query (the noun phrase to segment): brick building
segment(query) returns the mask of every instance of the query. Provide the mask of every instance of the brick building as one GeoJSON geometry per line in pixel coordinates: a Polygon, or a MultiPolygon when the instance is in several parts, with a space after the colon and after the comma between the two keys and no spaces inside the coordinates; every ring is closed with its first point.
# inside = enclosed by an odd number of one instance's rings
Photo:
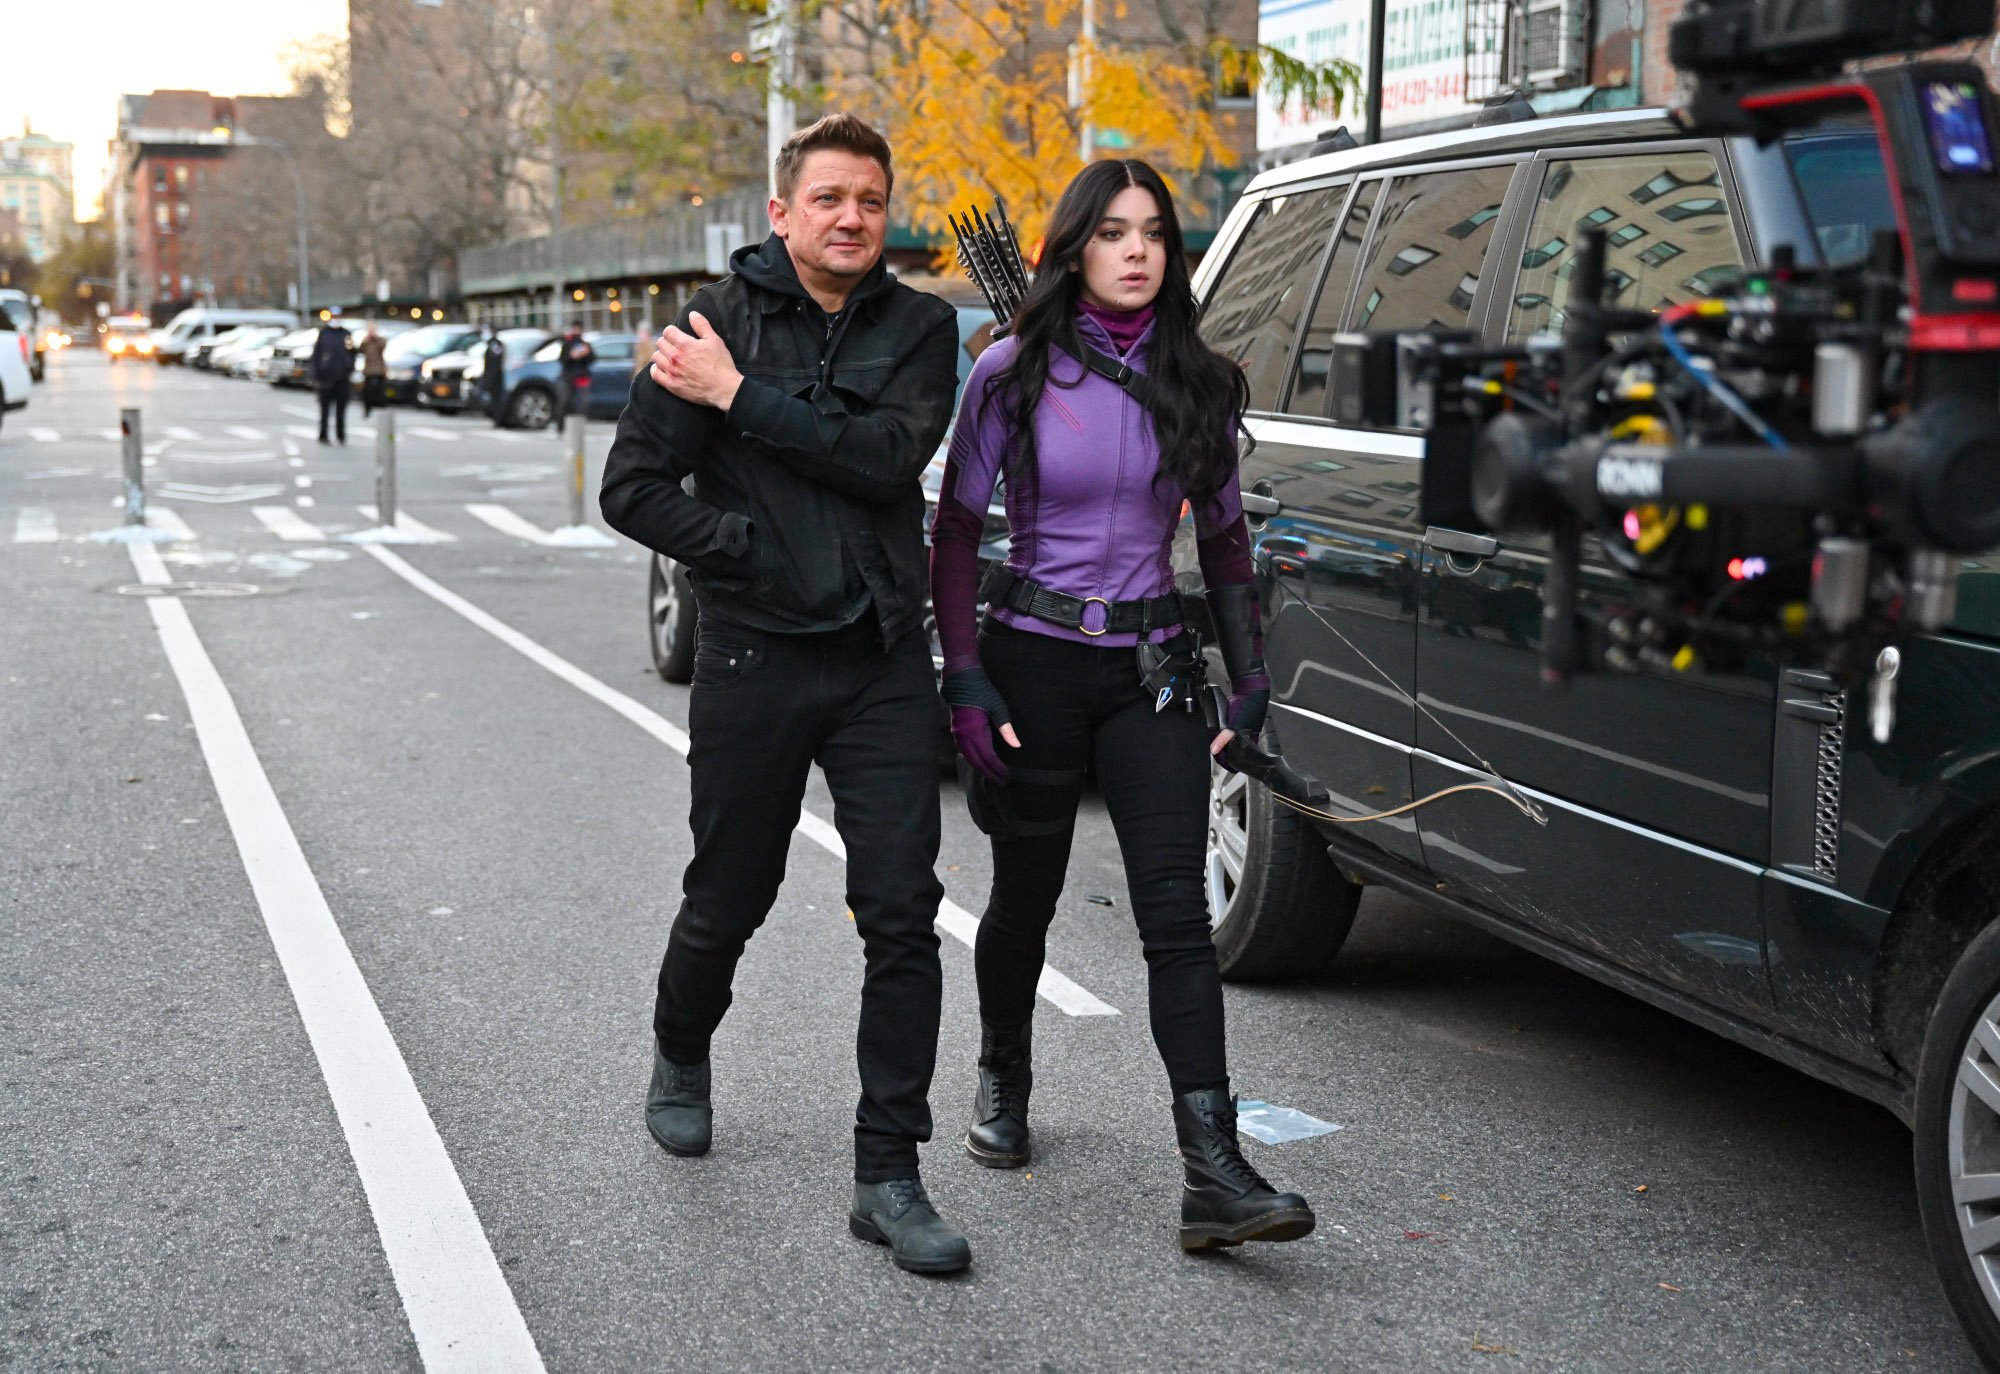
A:
{"type": "Polygon", "coordinates": [[[280,136],[293,148],[326,132],[311,101],[299,97],[221,96],[197,89],[121,95],[109,177],[107,206],[116,238],[117,309],[146,312],[161,320],[199,299],[222,305],[284,305],[295,277],[288,246],[296,226],[290,178],[262,149],[248,162],[239,136],[280,136]]]}

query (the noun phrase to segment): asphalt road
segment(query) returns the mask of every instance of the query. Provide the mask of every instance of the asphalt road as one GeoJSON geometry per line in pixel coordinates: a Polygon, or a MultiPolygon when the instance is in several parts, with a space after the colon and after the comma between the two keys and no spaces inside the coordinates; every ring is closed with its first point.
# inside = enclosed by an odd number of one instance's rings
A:
{"type": "MultiPolygon", "coordinates": [[[[520,1323],[548,1369],[1118,1369],[1169,1366],[1335,1370],[1965,1370],[1973,1364],[1931,1276],[1914,1209],[1907,1132],[1884,1112],[1491,939],[1371,891],[1344,955],[1321,981],[1229,991],[1235,1087],[1342,1125],[1332,1136],[1247,1150],[1274,1182],[1306,1192],[1322,1221],[1306,1242],[1188,1258],[1174,1244],[1178,1181],[1165,1084],[1146,1029],[1143,968],[1107,819],[1088,808],[1049,961],[1116,1016],[1038,1008],[1035,1167],[991,1173],[958,1153],[977,1039],[969,950],[951,937],[928,1184],[974,1241],[974,1270],[946,1282],[904,1275],[845,1230],[859,956],[834,856],[802,836],[716,1045],[717,1148],[702,1161],[667,1158],[642,1128],[651,986],[687,853],[684,762],[669,742],[686,697],[649,673],[640,551],[534,543],[566,519],[558,440],[401,413],[403,509],[449,541],[389,546],[387,558],[339,537],[369,526],[373,451],[356,426],[346,450],[312,441],[309,394],[67,353],[0,431],[0,844],[0,1369],[325,1369],[452,1368],[454,1351],[413,1331],[520,1323]],[[322,896],[359,976],[342,984],[337,959],[281,953],[272,932],[310,926],[312,904],[253,887],[224,799],[245,786],[243,762],[211,765],[163,613],[135,594],[151,554],[87,537],[118,526],[118,408],[142,406],[157,523],[192,537],[156,546],[155,580],[253,585],[255,595],[178,598],[297,843],[292,878],[322,896]],[[360,1030],[375,1008],[414,1095],[400,1100],[360,1030]],[[425,1171],[424,1138],[467,1203],[425,1171]],[[469,1246],[437,1217],[476,1217],[469,1246]]],[[[985,849],[947,785],[944,878],[952,902],[977,914],[988,882],[985,849]]],[[[593,426],[590,489],[609,434],[593,426]]]]}

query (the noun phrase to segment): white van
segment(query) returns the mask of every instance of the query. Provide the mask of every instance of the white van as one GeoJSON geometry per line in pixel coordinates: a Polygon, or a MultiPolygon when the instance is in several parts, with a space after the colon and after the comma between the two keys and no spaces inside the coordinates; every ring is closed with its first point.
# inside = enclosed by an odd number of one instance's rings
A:
{"type": "Polygon", "coordinates": [[[242,325],[270,325],[293,329],[299,327],[296,313],[287,310],[192,307],[179,313],[163,328],[155,331],[153,353],[156,362],[164,364],[184,362],[192,345],[242,325]]]}

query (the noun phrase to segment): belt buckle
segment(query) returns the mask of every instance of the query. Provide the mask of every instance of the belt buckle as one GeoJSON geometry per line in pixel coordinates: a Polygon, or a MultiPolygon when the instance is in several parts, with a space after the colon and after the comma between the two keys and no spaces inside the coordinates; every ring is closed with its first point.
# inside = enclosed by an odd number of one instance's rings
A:
{"type": "Polygon", "coordinates": [[[1093,596],[1084,598],[1082,604],[1085,609],[1093,602],[1104,607],[1104,623],[1099,629],[1093,630],[1083,623],[1085,611],[1079,611],[1079,631],[1091,637],[1100,637],[1109,631],[1112,603],[1105,598],[1093,596]]]}

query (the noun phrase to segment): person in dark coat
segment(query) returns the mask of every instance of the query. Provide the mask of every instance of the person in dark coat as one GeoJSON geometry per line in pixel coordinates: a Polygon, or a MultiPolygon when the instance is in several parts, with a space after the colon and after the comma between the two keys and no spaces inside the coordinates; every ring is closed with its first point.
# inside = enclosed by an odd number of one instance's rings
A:
{"type": "Polygon", "coordinates": [[[342,325],[338,307],[332,309],[319,331],[308,365],[308,376],[317,390],[319,402],[319,443],[329,443],[329,416],[334,420],[334,429],[340,444],[345,445],[345,415],[350,396],[353,352],[350,336],[342,325]]]}
{"type": "Polygon", "coordinates": [[[591,368],[595,361],[594,348],[583,336],[579,326],[572,324],[566,328],[562,337],[561,364],[562,393],[558,409],[557,427],[560,434],[564,429],[566,417],[574,410],[586,411],[591,368]]]}
{"type": "Polygon", "coordinates": [[[862,1096],[851,1118],[855,1155],[850,1233],[889,1246],[899,1267],[922,1273],[958,1272],[971,1262],[965,1235],[938,1215],[920,1178],[918,1146],[933,1132],[928,1094],[935,1063],[943,985],[935,920],[944,891],[934,872],[941,831],[936,744],[943,726],[925,630],[923,472],[948,426],[956,385],[957,322],[950,304],[897,282],[882,262],[890,189],[890,147],[854,116],[836,114],[790,136],[777,156],[771,237],[732,255],[730,275],[700,289],[662,338],[651,369],[635,378],[607,460],[600,501],[608,525],[690,569],[700,617],[688,717],[692,853],[658,981],[646,1123],[657,1143],[676,1156],[706,1154],[712,1130],[710,1043],[729,1006],[736,963],[775,902],[813,764],[823,770],[848,860],[844,893],[865,949],[856,1055],[862,1096]]]}
{"type": "Polygon", "coordinates": [[[484,343],[482,377],[483,399],[494,425],[504,424],[506,351],[497,329],[489,329],[484,343]]]}

